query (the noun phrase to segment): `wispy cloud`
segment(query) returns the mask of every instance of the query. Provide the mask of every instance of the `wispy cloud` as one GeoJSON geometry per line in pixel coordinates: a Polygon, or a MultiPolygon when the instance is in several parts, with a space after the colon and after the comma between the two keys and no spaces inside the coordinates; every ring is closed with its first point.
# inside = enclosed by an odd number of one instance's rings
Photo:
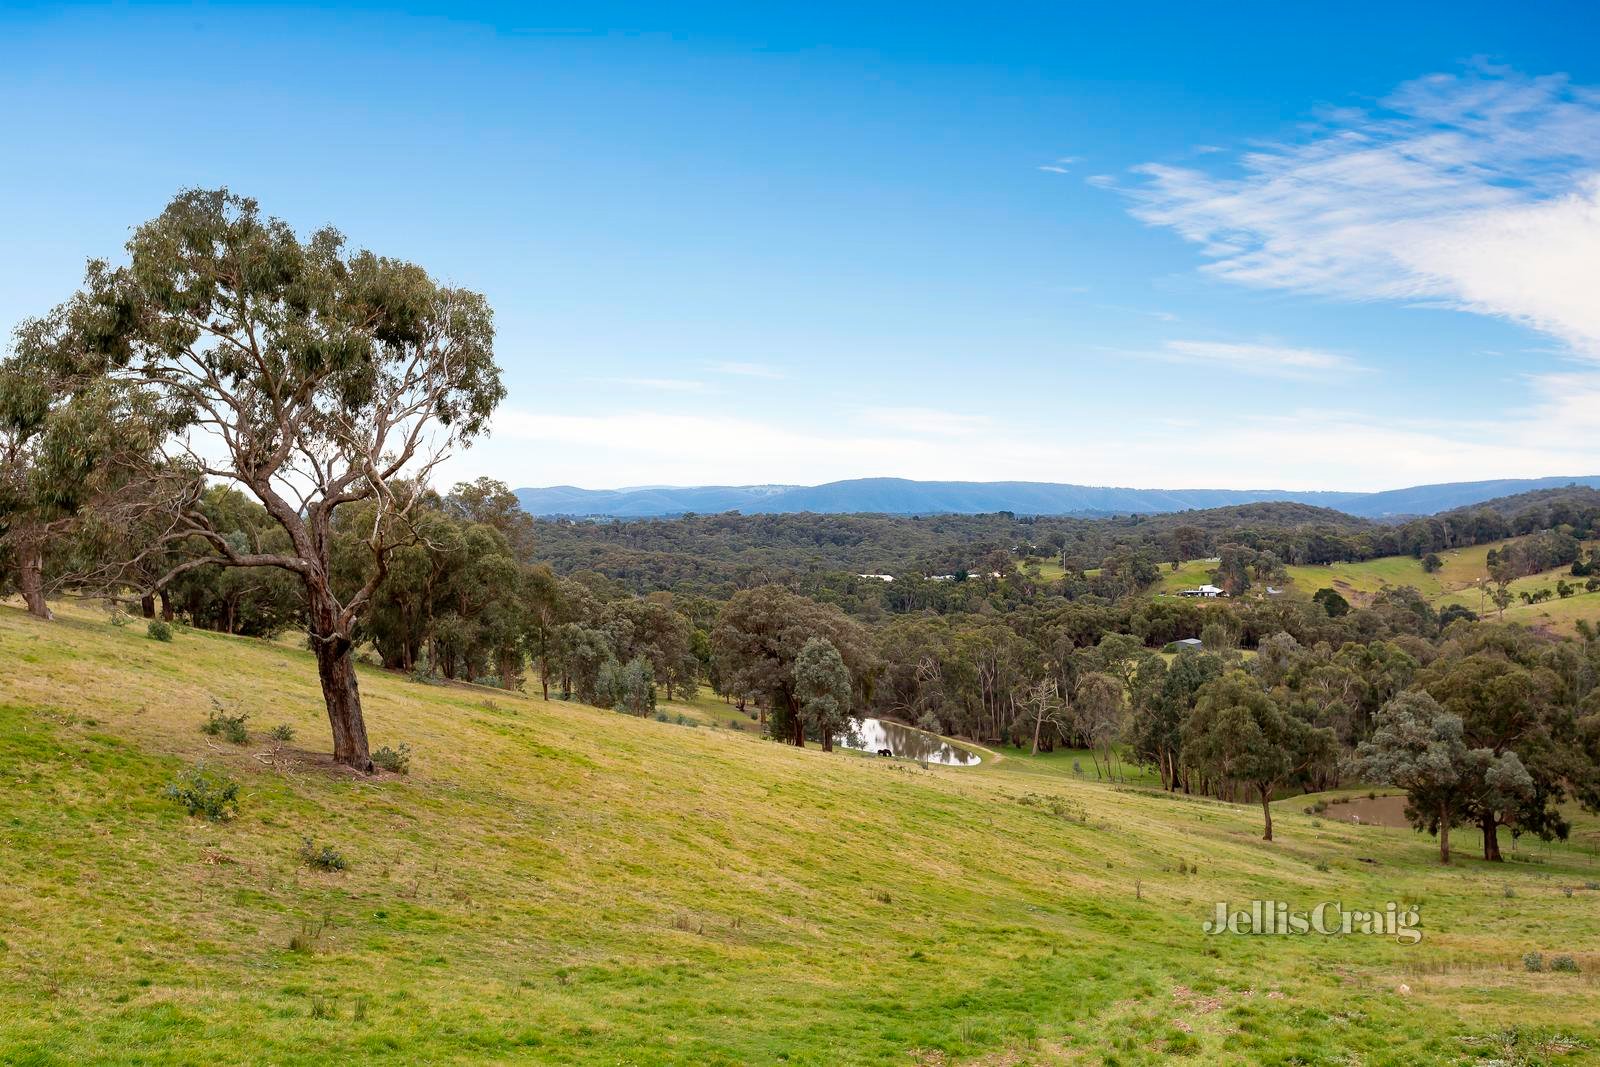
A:
{"type": "Polygon", "coordinates": [[[1040,165],[1036,168],[1041,171],[1058,174],[1069,174],[1071,165],[1080,161],[1080,157],[1072,156],[1058,157],[1053,163],[1040,165]]]}
{"type": "Polygon", "coordinates": [[[1098,304],[1098,309],[1145,316],[1165,322],[1175,322],[1179,320],[1179,316],[1171,312],[1159,309],[1140,308],[1114,304],[1098,304]]]}
{"type": "Polygon", "coordinates": [[[489,472],[517,485],[570,483],[597,486],[652,484],[810,483],[879,474],[938,480],[1017,479],[1176,488],[1384,489],[1440,481],[1594,473],[1592,441],[1600,429],[1600,384],[1583,374],[1567,381],[1535,381],[1533,403],[1492,420],[1395,420],[1319,407],[1190,423],[1182,419],[1144,419],[1130,432],[1113,432],[1103,420],[1066,421],[1042,426],[920,409],[864,409],[836,423],[799,422],[791,427],[771,419],[635,409],[594,414],[556,414],[508,409],[496,413],[492,439],[460,460],[462,471],[489,472]],[[1200,457],[1198,462],[1175,462],[1175,457],[1200,457]]]}
{"type": "Polygon", "coordinates": [[[1124,190],[1137,218],[1169,228],[1202,247],[1212,273],[1235,282],[1350,299],[1431,302],[1519,322],[1558,338],[1579,356],[1600,360],[1600,90],[1571,84],[1565,76],[1532,77],[1480,67],[1459,75],[1436,74],[1404,85],[1372,109],[1326,112],[1301,141],[1254,149],[1237,156],[1238,173],[1225,175],[1153,163],[1136,169],[1141,180],[1124,190]]]}
{"type": "Polygon", "coordinates": [[[779,369],[763,363],[732,361],[723,361],[710,364],[710,370],[716,373],[735,376],[773,380],[782,380],[786,375],[779,369]]]}
{"type": "Polygon", "coordinates": [[[988,415],[963,413],[920,407],[872,407],[861,410],[861,419],[879,430],[940,437],[959,436],[993,432],[994,420],[988,415]]]}
{"type": "Polygon", "coordinates": [[[1359,372],[1367,368],[1342,355],[1318,350],[1270,344],[1185,340],[1173,340],[1165,343],[1152,357],[1170,362],[1206,365],[1261,376],[1304,379],[1359,372]]]}

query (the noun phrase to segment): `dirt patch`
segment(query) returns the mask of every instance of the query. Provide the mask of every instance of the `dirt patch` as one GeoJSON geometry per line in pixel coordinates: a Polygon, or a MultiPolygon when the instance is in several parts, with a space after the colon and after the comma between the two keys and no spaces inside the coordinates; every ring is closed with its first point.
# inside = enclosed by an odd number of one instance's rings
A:
{"type": "Polygon", "coordinates": [[[1329,803],[1321,814],[1325,818],[1338,822],[1399,828],[1405,828],[1410,825],[1405,816],[1406,798],[1402,795],[1387,795],[1374,798],[1364,797],[1329,803]]]}

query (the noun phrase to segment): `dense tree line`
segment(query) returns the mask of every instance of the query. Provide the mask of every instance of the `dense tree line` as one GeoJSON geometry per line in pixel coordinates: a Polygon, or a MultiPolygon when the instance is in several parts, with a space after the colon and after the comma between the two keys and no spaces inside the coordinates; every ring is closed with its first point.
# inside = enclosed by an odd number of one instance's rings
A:
{"type": "MultiPolygon", "coordinates": [[[[537,520],[531,529],[539,557],[563,575],[593,570],[637,592],[668,589],[726,598],[739,589],[777,582],[858,615],[967,612],[984,603],[1003,611],[1019,602],[1047,598],[1116,600],[1151,583],[1160,564],[1221,556],[1233,588],[1271,583],[1277,568],[1407,555],[1421,560],[1440,552],[1545,531],[1551,543],[1538,552],[1562,565],[1572,561],[1570,545],[1600,534],[1600,492],[1582,487],[1534,492],[1398,524],[1380,524],[1309,505],[1272,502],[1165,515],[1090,518],[989,515],[898,516],[789,514],[746,516],[734,514],[626,521],[537,520]],[[1047,561],[1061,567],[1066,576],[1047,580],[1030,575],[1030,565],[1047,561]],[[887,574],[896,581],[858,577],[887,574]]],[[[1520,567],[1536,564],[1532,548],[1520,567]]]]}

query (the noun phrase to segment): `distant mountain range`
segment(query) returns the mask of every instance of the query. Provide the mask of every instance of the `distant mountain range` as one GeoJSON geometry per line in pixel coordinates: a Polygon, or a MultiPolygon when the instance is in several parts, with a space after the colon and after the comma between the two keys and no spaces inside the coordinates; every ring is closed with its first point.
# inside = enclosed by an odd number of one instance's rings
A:
{"type": "Polygon", "coordinates": [[[1028,515],[1156,514],[1269,501],[1290,501],[1330,508],[1361,517],[1379,519],[1432,514],[1522,492],[1575,485],[1600,488],[1600,475],[1530,479],[1506,479],[1438,484],[1372,493],[1264,490],[1170,490],[1119,488],[1036,482],[940,482],[885,478],[855,479],[814,486],[759,485],[755,486],[639,487],[611,490],[588,490],[567,486],[515,490],[523,508],[534,515],[633,518],[676,516],[689,512],[709,514],[735,510],[748,514],[793,513],[975,514],[1002,511],[1028,515]]]}

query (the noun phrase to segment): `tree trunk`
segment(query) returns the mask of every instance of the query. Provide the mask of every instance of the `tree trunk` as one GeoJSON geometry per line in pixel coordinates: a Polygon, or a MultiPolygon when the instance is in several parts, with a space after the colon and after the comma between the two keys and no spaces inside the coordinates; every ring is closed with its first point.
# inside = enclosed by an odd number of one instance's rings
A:
{"type": "Polygon", "coordinates": [[[351,640],[337,626],[337,606],[308,583],[307,593],[311,616],[311,642],[317,659],[319,675],[334,742],[334,760],[364,773],[371,773],[373,769],[358,687],[351,640]]]}
{"type": "Polygon", "coordinates": [[[796,712],[791,711],[791,717],[793,725],[793,742],[796,747],[805,748],[804,724],[799,714],[796,712]]]}
{"type": "Polygon", "coordinates": [[[147,619],[151,619],[155,618],[155,600],[153,595],[149,594],[143,594],[140,598],[141,609],[143,616],[147,619]]]}
{"type": "Polygon", "coordinates": [[[1439,826],[1439,838],[1441,863],[1447,865],[1451,862],[1450,855],[1449,832],[1450,828],[1448,812],[1445,807],[1441,806],[1439,826]]]}
{"type": "Polygon", "coordinates": [[[171,623],[174,618],[174,611],[172,603],[167,591],[164,589],[158,591],[161,618],[165,621],[171,623]]]}
{"type": "Polygon", "coordinates": [[[1480,822],[1483,836],[1483,851],[1485,861],[1494,862],[1502,862],[1503,858],[1500,851],[1497,834],[1498,820],[1494,815],[1485,816],[1480,822]]]}
{"type": "Polygon", "coordinates": [[[37,541],[27,540],[18,544],[17,551],[19,559],[19,587],[29,613],[47,621],[54,618],[44,593],[42,547],[37,541]]]}
{"type": "Polygon", "coordinates": [[[1042,715],[1036,717],[1033,733],[1031,750],[1030,755],[1037,755],[1039,750],[1039,744],[1042,725],[1042,715]]]}
{"type": "Polygon", "coordinates": [[[1273,841],[1272,817],[1270,807],[1270,791],[1267,786],[1258,787],[1260,792],[1264,816],[1264,831],[1263,840],[1268,841],[1273,841]]]}
{"type": "Polygon", "coordinates": [[[499,675],[500,687],[507,690],[514,690],[519,681],[522,668],[521,656],[515,652],[502,650],[496,670],[499,675]]]}

